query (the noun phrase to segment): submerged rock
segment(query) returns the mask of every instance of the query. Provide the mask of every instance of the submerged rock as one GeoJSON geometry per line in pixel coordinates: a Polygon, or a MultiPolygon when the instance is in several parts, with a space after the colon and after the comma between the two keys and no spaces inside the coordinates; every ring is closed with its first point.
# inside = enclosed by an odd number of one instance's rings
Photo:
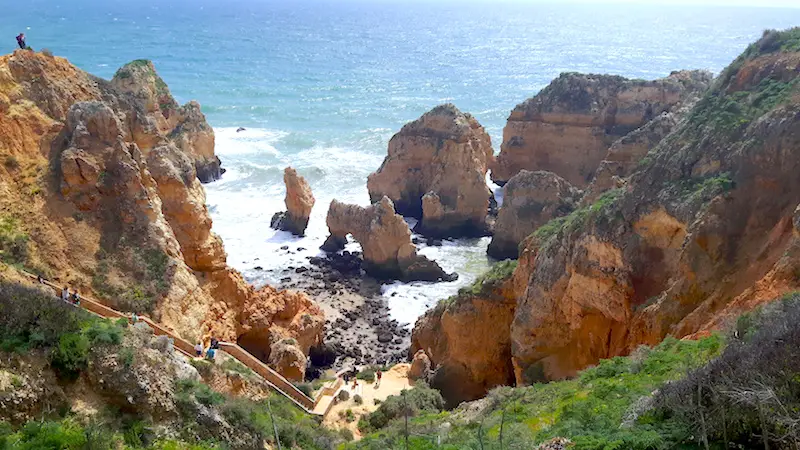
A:
{"type": "Polygon", "coordinates": [[[485,182],[486,173],[493,157],[490,137],[473,116],[459,111],[452,103],[436,107],[416,120],[405,125],[389,142],[388,154],[380,168],[368,177],[368,190],[373,204],[385,196],[394,202],[398,213],[421,219],[415,231],[431,236],[444,237],[478,236],[487,234],[488,229],[486,219],[492,195],[485,182]]]}
{"type": "Polygon", "coordinates": [[[411,242],[411,232],[403,218],[395,212],[393,202],[385,196],[379,202],[367,207],[346,204],[333,200],[330,205],[327,217],[327,224],[331,234],[321,248],[328,252],[335,252],[344,248],[349,233],[362,245],[364,262],[362,266],[367,273],[379,279],[398,279],[404,281],[447,281],[455,279],[456,274],[447,274],[437,263],[417,254],[416,246],[411,242]]]}
{"type": "Polygon", "coordinates": [[[308,183],[303,177],[298,175],[294,168],[288,167],[284,171],[284,181],[286,188],[286,192],[285,203],[288,211],[276,213],[272,218],[271,223],[272,228],[290,232],[296,235],[303,236],[307,227],[311,211],[315,203],[315,199],[308,183]]]}

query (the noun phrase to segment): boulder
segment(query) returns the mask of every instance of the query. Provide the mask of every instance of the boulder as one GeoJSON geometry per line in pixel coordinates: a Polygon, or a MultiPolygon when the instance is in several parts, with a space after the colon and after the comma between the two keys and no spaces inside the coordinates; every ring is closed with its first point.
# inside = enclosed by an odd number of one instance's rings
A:
{"type": "Polygon", "coordinates": [[[712,74],[702,71],[682,71],[654,81],[632,80],[617,76],[568,73],[562,74],[534,97],[516,106],[510,115],[504,131],[501,151],[491,169],[492,180],[501,185],[509,181],[515,174],[524,169],[532,171],[543,170],[556,173],[578,188],[586,188],[611,144],[617,139],[629,133],[709,86],[712,74]]]}
{"type": "Polygon", "coordinates": [[[308,223],[311,211],[315,203],[315,199],[307,182],[303,177],[298,175],[296,171],[291,167],[287,167],[284,171],[284,182],[286,186],[286,192],[285,203],[288,211],[276,213],[271,220],[271,226],[272,228],[290,232],[296,235],[303,236],[308,223]]]}
{"type": "Polygon", "coordinates": [[[419,349],[413,356],[411,366],[408,373],[408,378],[412,381],[422,380],[427,381],[432,369],[432,365],[430,359],[423,350],[419,349]]]}
{"type": "Polygon", "coordinates": [[[297,341],[291,338],[284,338],[272,344],[269,362],[274,369],[286,378],[292,381],[303,381],[307,363],[307,359],[303,352],[297,347],[297,341]]]}
{"type": "Polygon", "coordinates": [[[480,236],[487,234],[486,219],[492,195],[485,182],[486,174],[493,157],[490,137],[473,116],[459,111],[452,103],[436,107],[416,120],[405,125],[389,142],[388,154],[380,168],[368,177],[367,186],[372,203],[377,202],[385,196],[394,202],[398,213],[420,219],[416,232],[438,237],[480,236]]]}
{"type": "Polygon", "coordinates": [[[369,274],[381,279],[398,279],[404,281],[434,281],[453,280],[456,274],[447,274],[439,265],[425,257],[417,254],[417,250],[411,239],[411,232],[403,217],[395,213],[393,202],[387,197],[383,197],[379,202],[367,207],[346,204],[333,200],[330,205],[326,221],[331,235],[322,246],[323,250],[330,252],[342,249],[347,241],[347,235],[351,234],[362,246],[364,262],[362,266],[369,274]]]}
{"type": "Polygon", "coordinates": [[[499,260],[517,258],[519,244],[530,234],[553,219],[564,216],[572,212],[580,200],[582,193],[565,180],[552,172],[540,171],[533,172],[522,170],[512,178],[504,187],[503,203],[499,210],[492,239],[487,251],[490,256],[499,260]]]}

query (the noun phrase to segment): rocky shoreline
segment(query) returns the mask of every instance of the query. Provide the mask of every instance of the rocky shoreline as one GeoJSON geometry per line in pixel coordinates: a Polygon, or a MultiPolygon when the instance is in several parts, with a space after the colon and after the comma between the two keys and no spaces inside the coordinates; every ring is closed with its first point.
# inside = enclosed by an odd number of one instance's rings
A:
{"type": "MultiPolygon", "coordinates": [[[[304,292],[320,306],[325,314],[324,340],[325,344],[322,349],[313,349],[310,355],[311,363],[310,377],[314,375],[315,369],[330,368],[337,370],[354,366],[381,365],[407,361],[411,334],[409,324],[403,324],[391,318],[387,301],[381,294],[381,281],[366,274],[362,268],[362,253],[345,251],[320,256],[309,256],[307,264],[287,267],[279,271],[268,271],[281,278],[275,286],[280,289],[298,290],[304,292]]],[[[301,247],[284,246],[282,250],[287,253],[306,250],[301,247]]]]}

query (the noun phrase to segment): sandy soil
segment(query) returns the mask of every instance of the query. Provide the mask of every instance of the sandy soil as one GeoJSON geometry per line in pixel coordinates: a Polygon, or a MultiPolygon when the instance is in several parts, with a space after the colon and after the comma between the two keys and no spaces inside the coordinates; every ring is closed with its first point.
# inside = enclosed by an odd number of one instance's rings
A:
{"type": "Polygon", "coordinates": [[[395,365],[388,371],[384,373],[380,383],[367,383],[358,379],[358,385],[354,390],[351,383],[346,387],[351,396],[348,401],[337,403],[322,422],[327,426],[334,429],[348,428],[352,431],[355,439],[360,439],[361,435],[358,430],[357,425],[359,418],[379,408],[375,403],[375,399],[382,401],[391,395],[399,395],[402,390],[411,388],[408,376],[410,364],[404,363],[395,365]],[[356,419],[348,423],[343,414],[347,409],[351,409],[356,419]],[[356,405],[354,401],[354,395],[360,395],[363,400],[363,405],[356,405]]]}

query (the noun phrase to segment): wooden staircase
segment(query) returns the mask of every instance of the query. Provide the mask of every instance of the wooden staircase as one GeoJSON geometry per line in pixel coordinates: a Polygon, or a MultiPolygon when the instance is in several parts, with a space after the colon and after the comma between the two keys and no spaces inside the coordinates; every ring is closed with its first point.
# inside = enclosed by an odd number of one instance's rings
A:
{"type": "MultiPolygon", "coordinates": [[[[264,380],[272,389],[290,400],[307,413],[315,416],[324,417],[336,402],[336,397],[343,384],[342,378],[338,378],[324,386],[314,399],[299,390],[296,386],[270,367],[235,343],[220,342],[219,346],[221,350],[250,369],[264,380]]],[[[154,331],[155,335],[162,335],[171,338],[174,350],[189,358],[195,358],[194,345],[179,336],[171,330],[157,323],[146,317],[139,316],[139,320],[148,324],[154,331]]],[[[102,318],[115,319],[123,318],[130,319],[130,315],[115,310],[93,299],[81,296],[80,307],[102,318]]],[[[55,290],[56,296],[60,298],[62,287],[43,279],[43,284],[55,290]]],[[[19,270],[22,274],[33,280],[38,280],[38,276],[19,270]]]]}

